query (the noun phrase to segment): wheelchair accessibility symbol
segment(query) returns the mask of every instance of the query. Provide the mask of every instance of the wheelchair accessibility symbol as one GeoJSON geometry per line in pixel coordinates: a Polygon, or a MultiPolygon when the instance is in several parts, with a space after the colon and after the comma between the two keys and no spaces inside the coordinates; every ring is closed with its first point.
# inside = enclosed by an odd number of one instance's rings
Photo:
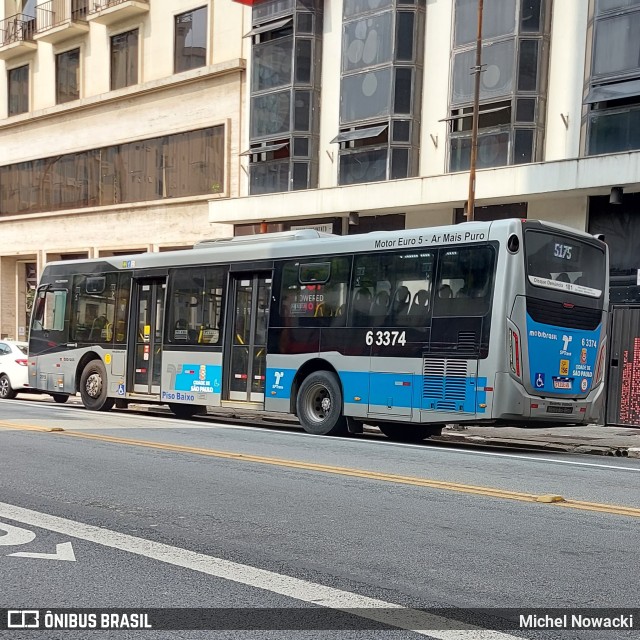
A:
{"type": "Polygon", "coordinates": [[[538,388],[543,388],[545,385],[545,374],[543,373],[536,373],[535,376],[535,387],[538,388]]]}

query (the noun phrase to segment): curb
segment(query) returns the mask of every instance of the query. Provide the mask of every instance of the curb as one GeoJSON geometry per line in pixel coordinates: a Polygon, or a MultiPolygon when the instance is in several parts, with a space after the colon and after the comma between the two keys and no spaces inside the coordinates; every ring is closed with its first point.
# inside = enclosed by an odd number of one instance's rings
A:
{"type": "Polygon", "coordinates": [[[453,434],[445,434],[433,439],[443,442],[453,442],[480,445],[530,449],[542,451],[564,453],[586,454],[619,457],[640,457],[640,448],[632,449],[624,447],[608,445],[599,445],[583,444],[579,442],[565,443],[559,443],[551,441],[545,441],[511,438],[503,438],[488,436],[453,434]],[[636,451],[635,456],[630,451],[636,451]]]}
{"type": "Polygon", "coordinates": [[[627,454],[629,458],[640,458],[640,447],[632,447],[627,450],[627,454]]]}
{"type": "Polygon", "coordinates": [[[434,441],[446,443],[450,442],[462,444],[466,443],[475,445],[479,445],[528,449],[534,449],[542,451],[565,453],[572,453],[575,449],[575,445],[571,445],[549,442],[545,442],[522,439],[509,439],[487,436],[472,435],[466,436],[458,434],[454,435],[444,434],[441,436],[433,438],[434,441]]]}

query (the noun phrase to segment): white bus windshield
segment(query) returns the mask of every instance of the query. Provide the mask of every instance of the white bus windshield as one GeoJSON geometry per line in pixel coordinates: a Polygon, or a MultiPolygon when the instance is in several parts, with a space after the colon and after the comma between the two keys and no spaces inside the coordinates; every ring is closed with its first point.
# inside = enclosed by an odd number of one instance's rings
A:
{"type": "Polygon", "coordinates": [[[601,297],[605,286],[606,274],[605,252],[596,246],[569,236],[534,230],[528,230],[525,234],[525,248],[527,275],[529,282],[535,286],[597,298],[601,297]]]}

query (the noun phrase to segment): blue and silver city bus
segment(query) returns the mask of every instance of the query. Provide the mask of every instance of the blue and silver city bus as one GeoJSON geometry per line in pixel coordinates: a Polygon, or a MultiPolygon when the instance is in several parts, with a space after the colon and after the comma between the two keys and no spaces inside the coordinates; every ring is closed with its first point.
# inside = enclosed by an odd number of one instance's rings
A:
{"type": "Polygon", "coordinates": [[[295,414],[307,433],[335,435],[361,431],[364,424],[375,425],[389,437],[415,441],[438,433],[446,423],[581,424],[600,420],[605,392],[603,381],[608,305],[608,257],[606,244],[587,233],[540,221],[504,220],[342,237],[306,230],[202,242],[190,250],[49,263],[42,274],[31,319],[29,354],[30,384],[61,399],[78,392],[86,408],[100,411],[133,403],[166,403],[178,417],[189,417],[215,407],[228,406],[295,414]]]}

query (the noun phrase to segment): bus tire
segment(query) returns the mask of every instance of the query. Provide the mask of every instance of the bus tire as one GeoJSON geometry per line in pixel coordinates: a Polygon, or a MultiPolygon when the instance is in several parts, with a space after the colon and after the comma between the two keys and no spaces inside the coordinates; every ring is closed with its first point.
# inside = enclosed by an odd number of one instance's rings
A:
{"type": "Polygon", "coordinates": [[[12,399],[16,397],[17,391],[12,388],[8,377],[5,373],[0,376],[0,399],[12,399]]]}
{"type": "Polygon", "coordinates": [[[182,404],[174,403],[170,403],[169,407],[172,412],[177,418],[184,419],[188,419],[196,415],[200,415],[206,413],[206,407],[197,405],[182,404]]]}
{"type": "Polygon", "coordinates": [[[309,434],[338,436],[347,434],[347,422],[342,413],[342,392],[338,378],[334,373],[326,371],[316,371],[305,378],[299,389],[296,400],[297,416],[304,430],[309,434]]]}
{"type": "Polygon", "coordinates": [[[405,425],[389,423],[380,423],[377,426],[384,435],[391,440],[402,442],[419,442],[429,437],[441,435],[442,426],[412,425],[405,425]]]}
{"type": "Polygon", "coordinates": [[[114,399],[107,397],[107,375],[105,367],[101,360],[91,360],[85,367],[82,373],[80,383],[80,391],[82,402],[87,409],[95,411],[108,411],[113,407],[114,399]]]}
{"type": "Polygon", "coordinates": [[[52,394],[52,397],[55,403],[66,403],[69,397],[68,395],[64,394],[52,394]]]}

